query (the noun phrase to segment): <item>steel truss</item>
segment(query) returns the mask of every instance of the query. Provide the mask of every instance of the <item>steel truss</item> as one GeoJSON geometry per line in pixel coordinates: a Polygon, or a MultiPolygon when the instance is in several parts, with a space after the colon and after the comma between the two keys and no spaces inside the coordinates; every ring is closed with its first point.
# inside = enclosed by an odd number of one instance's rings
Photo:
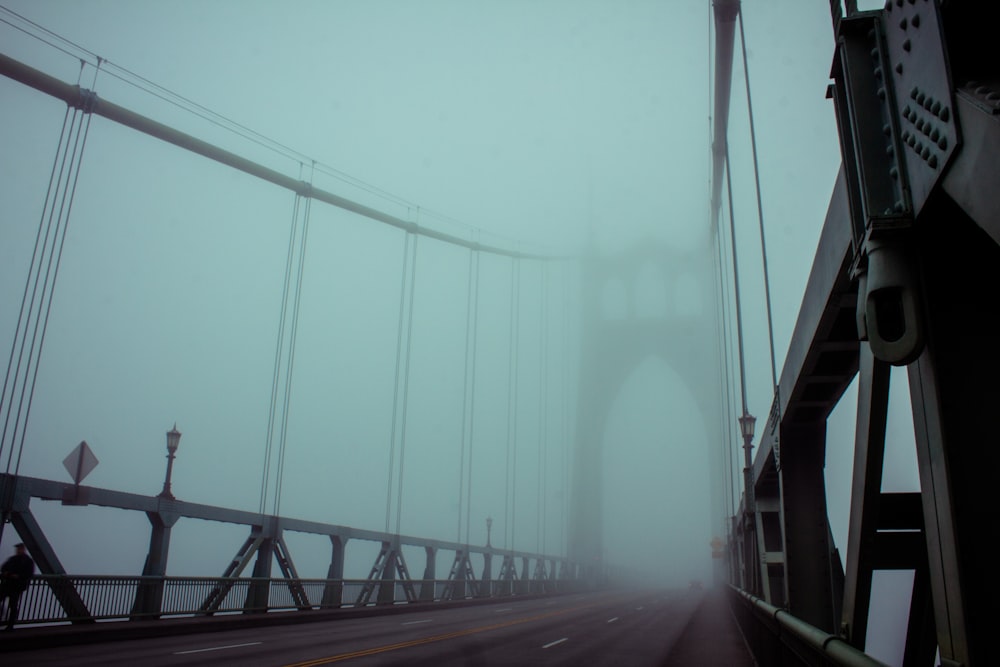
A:
{"type": "Polygon", "coordinates": [[[356,598],[349,602],[356,606],[394,604],[400,599],[410,602],[526,594],[530,592],[553,592],[555,587],[528,575],[530,563],[535,563],[536,575],[545,578],[546,562],[553,573],[561,566],[560,583],[573,581],[580,569],[568,559],[527,552],[511,551],[405,536],[192,503],[160,496],[147,496],[22,476],[0,474],[0,510],[4,525],[10,523],[27,546],[42,575],[54,575],[45,578],[66,617],[76,622],[90,622],[94,618],[29,507],[32,499],[57,500],[67,507],[91,505],[144,512],[151,524],[149,549],[131,608],[131,619],[157,617],[164,606],[164,590],[171,530],[182,517],[249,526],[249,534],[197,609],[198,614],[211,615],[220,610],[237,583],[244,584],[238,577],[253,563],[243,608],[245,613],[267,611],[272,589],[270,579],[273,564],[277,564],[294,608],[305,610],[318,606],[308,597],[283,535],[289,531],[329,536],[333,550],[319,606],[325,608],[340,607],[344,592],[345,549],[349,540],[376,541],[382,546],[356,598]],[[412,581],[403,554],[403,546],[425,549],[426,561],[422,581],[412,581]],[[435,576],[436,555],[440,550],[456,552],[456,563],[448,579],[438,583],[435,576]],[[490,563],[494,555],[504,557],[500,580],[493,580],[490,563]],[[480,553],[485,566],[477,577],[469,556],[480,553]],[[523,573],[519,582],[512,566],[516,557],[523,561],[523,573]],[[443,595],[434,590],[441,582],[443,595]],[[397,586],[404,597],[397,597],[397,586]]]}
{"type": "Polygon", "coordinates": [[[903,665],[932,665],[938,651],[942,666],[993,664],[995,613],[988,613],[1000,593],[990,543],[996,522],[992,496],[1000,463],[994,416],[1000,397],[1000,350],[994,322],[1000,303],[1000,62],[991,51],[1000,12],[993,3],[890,0],[883,10],[859,12],[850,1],[845,14],[832,2],[837,45],[829,94],[837,112],[843,158],[768,425],[760,441],[751,476],[756,502],[751,523],[734,522],[729,551],[733,580],[757,606],[776,609],[862,651],[866,644],[874,573],[883,569],[913,571],[903,665]],[[827,418],[855,377],[858,389],[850,526],[844,567],[829,530],[824,478],[827,418]],[[921,491],[884,494],[882,486],[890,370],[893,365],[907,368],[921,491]]]}

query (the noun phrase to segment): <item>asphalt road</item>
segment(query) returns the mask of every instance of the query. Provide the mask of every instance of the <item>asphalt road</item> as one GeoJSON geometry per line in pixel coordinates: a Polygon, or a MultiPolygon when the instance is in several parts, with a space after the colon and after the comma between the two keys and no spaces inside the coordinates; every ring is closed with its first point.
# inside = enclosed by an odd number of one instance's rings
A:
{"type": "Polygon", "coordinates": [[[701,591],[677,590],[649,592],[608,592],[525,600],[510,599],[487,605],[445,609],[428,609],[393,615],[241,629],[59,647],[3,653],[0,658],[2,665],[136,667],[179,665],[310,667],[345,662],[354,665],[626,665],[630,666],[659,665],[683,633],[704,595],[701,591]]]}

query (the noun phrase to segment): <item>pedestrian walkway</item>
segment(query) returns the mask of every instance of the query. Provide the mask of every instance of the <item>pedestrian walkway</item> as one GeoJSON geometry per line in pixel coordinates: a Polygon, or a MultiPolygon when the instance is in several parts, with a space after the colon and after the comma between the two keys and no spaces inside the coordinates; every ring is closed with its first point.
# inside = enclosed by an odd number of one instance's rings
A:
{"type": "Polygon", "coordinates": [[[707,592],[682,634],[663,663],[663,667],[688,667],[695,665],[702,667],[751,667],[755,665],[731,610],[724,588],[714,588],[707,592]]]}

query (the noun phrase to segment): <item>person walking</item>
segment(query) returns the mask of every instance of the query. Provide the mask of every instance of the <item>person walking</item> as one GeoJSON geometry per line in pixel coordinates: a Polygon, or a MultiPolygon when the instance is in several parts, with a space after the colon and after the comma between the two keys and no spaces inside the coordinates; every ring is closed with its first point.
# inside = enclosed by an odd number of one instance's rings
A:
{"type": "Polygon", "coordinates": [[[7,601],[7,615],[6,630],[12,630],[18,615],[18,606],[21,595],[27,587],[29,581],[34,572],[35,564],[27,553],[24,543],[17,543],[15,547],[15,554],[6,560],[0,568],[0,605],[7,601]]]}

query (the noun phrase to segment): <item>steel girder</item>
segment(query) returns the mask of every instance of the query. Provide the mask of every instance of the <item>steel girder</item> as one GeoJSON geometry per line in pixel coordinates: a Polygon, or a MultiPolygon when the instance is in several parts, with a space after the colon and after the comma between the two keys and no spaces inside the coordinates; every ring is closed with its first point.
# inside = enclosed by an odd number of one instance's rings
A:
{"type": "Polygon", "coordinates": [[[780,438],[762,440],[754,463],[753,482],[757,495],[778,480],[786,575],[784,606],[795,616],[821,628],[839,617],[838,633],[858,649],[865,645],[874,570],[901,569],[914,572],[903,665],[931,665],[938,651],[943,665],[991,665],[994,615],[975,612],[992,608],[999,592],[991,555],[992,493],[1000,460],[992,418],[1000,398],[1000,356],[993,319],[1000,306],[1000,196],[1000,63],[991,52],[1000,9],[991,3],[892,0],[882,12],[855,12],[835,17],[841,52],[833,95],[838,108],[845,167],[836,184],[780,383],[780,438]],[[827,512],[811,484],[822,486],[822,449],[839,443],[825,443],[825,419],[857,373],[859,390],[850,524],[844,580],[837,582],[838,556],[823,529],[827,512]],[[919,493],[883,494],[881,485],[890,363],[907,365],[920,484],[919,493]],[[883,272],[876,282],[909,294],[895,339],[873,329],[870,253],[889,238],[903,262],[883,272]],[[920,327],[918,343],[902,356],[885,347],[905,338],[908,326],[920,327]],[[872,47],[844,58],[843,47],[855,39],[872,47]],[[879,207],[890,196],[897,196],[900,206],[879,207]],[[878,138],[869,130],[880,115],[878,138]]]}

